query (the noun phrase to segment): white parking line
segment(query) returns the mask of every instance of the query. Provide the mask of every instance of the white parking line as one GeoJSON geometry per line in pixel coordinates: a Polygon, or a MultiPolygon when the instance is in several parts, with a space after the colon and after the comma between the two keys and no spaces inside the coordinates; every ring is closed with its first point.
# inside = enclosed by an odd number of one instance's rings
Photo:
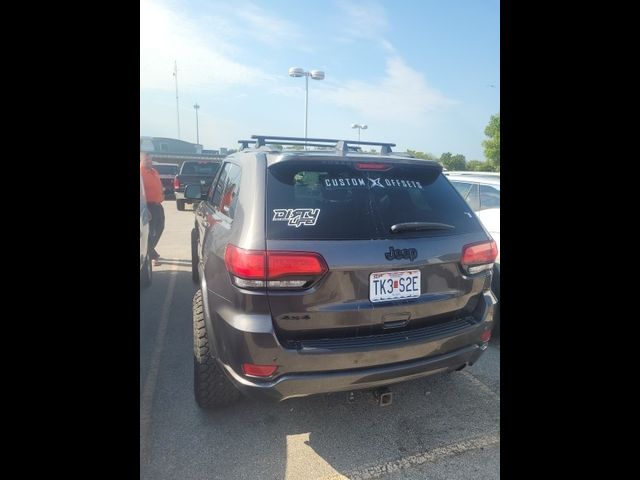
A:
{"type": "Polygon", "coordinates": [[[459,455],[468,451],[499,444],[500,440],[499,432],[493,433],[465,440],[449,445],[443,447],[439,447],[432,450],[408,456],[381,464],[329,477],[322,480],[356,480],[376,478],[403,469],[428,462],[434,463],[448,457],[459,455]]]}
{"type": "Polygon", "coordinates": [[[487,385],[467,370],[462,370],[464,371],[459,372],[473,383],[478,389],[500,401],[500,396],[487,385]]]}
{"type": "Polygon", "coordinates": [[[176,284],[178,267],[177,265],[173,265],[171,269],[167,270],[171,273],[169,280],[169,284],[162,308],[160,320],[154,343],[154,347],[151,359],[149,371],[146,378],[141,396],[140,407],[140,456],[141,460],[145,458],[146,440],[148,431],[151,420],[151,411],[153,403],[153,398],[158,378],[159,366],[162,353],[164,346],[164,341],[168,323],[170,309],[176,284]]]}

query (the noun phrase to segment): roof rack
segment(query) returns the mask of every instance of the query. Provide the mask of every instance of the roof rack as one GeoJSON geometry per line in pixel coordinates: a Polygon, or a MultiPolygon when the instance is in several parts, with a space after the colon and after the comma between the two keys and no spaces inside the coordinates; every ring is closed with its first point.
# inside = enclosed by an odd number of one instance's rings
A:
{"type": "MultiPolygon", "coordinates": [[[[250,136],[255,142],[257,148],[264,146],[268,143],[272,144],[309,146],[322,147],[333,147],[343,155],[352,150],[354,145],[358,145],[381,146],[381,155],[387,155],[392,153],[391,147],[395,147],[396,143],[374,142],[348,140],[313,138],[276,136],[256,135],[250,136]]],[[[249,143],[254,143],[253,141],[247,140],[241,140],[237,143],[241,143],[243,148],[248,148],[249,143]]]]}
{"type": "MultiPolygon", "coordinates": [[[[316,143],[306,142],[308,143],[300,142],[264,142],[267,144],[274,144],[292,146],[306,146],[319,147],[332,148],[332,146],[324,143],[316,143]]],[[[250,144],[255,144],[258,142],[255,140],[238,140],[238,143],[241,144],[241,150],[248,148],[250,144]]]]}

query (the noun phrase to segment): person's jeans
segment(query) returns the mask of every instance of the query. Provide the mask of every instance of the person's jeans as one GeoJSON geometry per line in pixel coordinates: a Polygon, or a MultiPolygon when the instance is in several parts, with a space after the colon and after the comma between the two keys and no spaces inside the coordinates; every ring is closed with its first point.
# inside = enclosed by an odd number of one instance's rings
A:
{"type": "Polygon", "coordinates": [[[161,204],[148,204],[148,209],[152,216],[150,223],[149,243],[151,252],[151,259],[158,259],[159,255],[155,249],[155,248],[158,243],[164,229],[165,223],[165,219],[164,210],[161,204]]]}

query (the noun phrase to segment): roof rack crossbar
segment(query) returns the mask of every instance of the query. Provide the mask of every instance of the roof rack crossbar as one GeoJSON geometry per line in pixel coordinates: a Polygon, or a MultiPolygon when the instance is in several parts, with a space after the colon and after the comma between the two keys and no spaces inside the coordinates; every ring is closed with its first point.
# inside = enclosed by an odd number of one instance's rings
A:
{"type": "Polygon", "coordinates": [[[338,142],[343,142],[349,145],[358,145],[381,146],[382,150],[381,153],[391,153],[391,147],[395,147],[396,143],[360,141],[350,140],[330,139],[316,138],[292,137],[259,135],[252,135],[251,138],[256,139],[258,147],[263,146],[267,143],[276,143],[284,144],[291,141],[300,142],[304,145],[310,145],[309,142],[318,143],[324,143],[333,144],[333,146],[337,146],[338,142]],[[271,140],[268,142],[265,140],[271,140]]]}
{"type": "MultiPolygon", "coordinates": [[[[333,148],[333,146],[329,144],[321,143],[316,143],[306,142],[308,143],[300,142],[277,141],[272,142],[268,141],[264,143],[267,144],[289,146],[307,146],[318,147],[333,148]]],[[[249,148],[249,144],[257,144],[256,140],[238,140],[238,143],[242,145],[242,149],[249,148]]]]}

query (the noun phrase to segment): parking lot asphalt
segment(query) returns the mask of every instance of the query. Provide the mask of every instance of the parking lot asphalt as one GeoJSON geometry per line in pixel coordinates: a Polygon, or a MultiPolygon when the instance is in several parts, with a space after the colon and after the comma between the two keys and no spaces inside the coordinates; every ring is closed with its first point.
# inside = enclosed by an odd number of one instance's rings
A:
{"type": "Polygon", "coordinates": [[[185,212],[178,212],[173,201],[165,201],[166,228],[157,248],[163,264],[155,268],[151,287],[140,292],[140,479],[336,479],[350,478],[419,479],[498,479],[500,474],[500,340],[493,339],[488,349],[475,365],[462,371],[423,379],[393,386],[394,400],[391,406],[379,407],[370,392],[356,392],[355,401],[350,403],[344,393],[294,399],[279,403],[263,403],[245,399],[230,407],[211,412],[200,409],[193,398],[191,302],[196,289],[190,274],[190,233],[195,217],[189,206],[185,212]]]}

